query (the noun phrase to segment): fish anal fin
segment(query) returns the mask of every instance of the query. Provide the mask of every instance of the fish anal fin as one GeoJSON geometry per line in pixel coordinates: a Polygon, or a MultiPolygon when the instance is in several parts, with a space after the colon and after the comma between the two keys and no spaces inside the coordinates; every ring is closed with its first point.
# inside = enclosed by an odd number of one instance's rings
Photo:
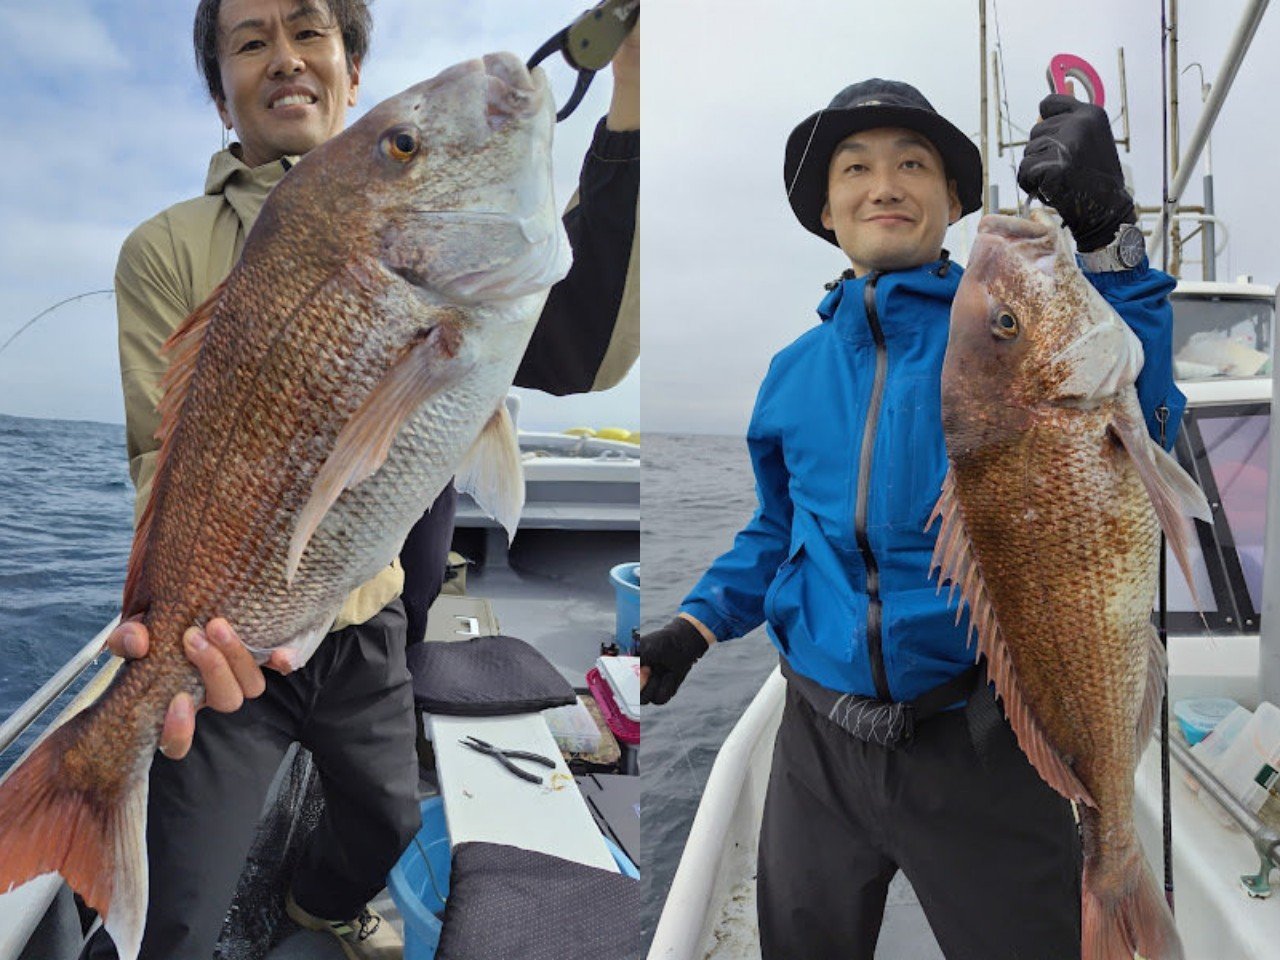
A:
{"type": "Polygon", "coordinates": [[[516,430],[504,402],[500,403],[457,470],[456,485],[458,490],[470,495],[481,510],[499,522],[507,532],[509,541],[514,539],[525,497],[524,480],[516,430]]]}
{"type": "Polygon", "coordinates": [[[406,347],[382,379],[370,392],[339,433],[332,450],[317,475],[309,500],[299,514],[287,557],[286,578],[290,583],[298,569],[304,550],[330,508],[344,491],[357,485],[377,471],[385,461],[399,429],[433,396],[459,382],[469,369],[469,364],[458,361],[460,337],[454,324],[442,321],[406,347]]]}
{"type": "Polygon", "coordinates": [[[1149,436],[1137,401],[1135,396],[1119,407],[1110,424],[1110,430],[1129,455],[1152,502],[1156,515],[1185,578],[1198,609],[1204,609],[1195,584],[1190,558],[1190,552],[1194,536],[1193,517],[1212,523],[1212,512],[1201,489],[1176,461],[1149,436]]]}
{"type": "Polygon", "coordinates": [[[1167,662],[1167,655],[1159,640],[1157,631],[1153,625],[1150,630],[1150,635],[1144,693],[1137,721],[1136,736],[1137,751],[1140,756],[1153,734],[1166,686],[1167,662]]]}
{"type": "Polygon", "coordinates": [[[945,580],[960,586],[961,604],[968,604],[972,632],[976,633],[979,653],[987,658],[987,670],[1023,752],[1044,781],[1065,798],[1094,807],[1096,803],[1089,792],[1053,745],[1022,692],[1014,662],[1002,634],[963,520],[963,514],[956,494],[954,473],[949,470],[942,491],[926,529],[940,516],[942,521],[930,569],[939,569],[939,587],[945,580]]]}
{"type": "Polygon", "coordinates": [[[83,733],[95,709],[91,706],[51,733],[0,784],[0,848],[6,852],[0,860],[0,894],[44,873],[57,871],[83,900],[103,917],[121,960],[135,960],[140,947],[148,899],[148,874],[145,832],[148,788],[147,769],[130,766],[118,783],[85,787],[65,759],[83,733]]]}
{"type": "Polygon", "coordinates": [[[150,603],[143,574],[156,499],[155,492],[164,488],[160,480],[167,460],[170,443],[195,370],[201,346],[226,285],[224,279],[167,339],[161,349],[169,358],[168,367],[160,382],[162,395],[157,407],[160,418],[160,425],[155,436],[160,444],[148,500],[136,526],[126,576],[122,604],[122,618],[127,618],[145,610],[150,603]]]}

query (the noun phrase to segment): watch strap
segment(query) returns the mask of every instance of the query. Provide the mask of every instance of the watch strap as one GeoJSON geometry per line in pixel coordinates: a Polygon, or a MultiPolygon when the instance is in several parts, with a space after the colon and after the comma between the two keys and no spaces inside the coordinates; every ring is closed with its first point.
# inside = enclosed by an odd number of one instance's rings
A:
{"type": "Polygon", "coordinates": [[[1141,249],[1142,237],[1140,229],[1135,224],[1125,223],[1120,226],[1114,239],[1104,247],[1087,253],[1077,253],[1082,270],[1093,273],[1122,271],[1132,269],[1140,263],[1142,255],[1141,249]],[[1122,245],[1127,245],[1126,253],[1122,254],[1122,245]],[[1126,258],[1132,259],[1132,263],[1125,262],[1126,258]]]}

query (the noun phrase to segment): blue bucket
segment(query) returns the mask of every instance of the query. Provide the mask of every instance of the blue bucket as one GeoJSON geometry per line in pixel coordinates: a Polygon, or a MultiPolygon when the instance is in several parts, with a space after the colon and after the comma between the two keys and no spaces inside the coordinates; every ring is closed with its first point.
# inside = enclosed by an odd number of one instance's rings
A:
{"type": "Polygon", "coordinates": [[[388,888],[404,919],[405,960],[433,960],[439,941],[446,898],[448,894],[451,866],[451,850],[442,797],[435,796],[421,802],[422,827],[389,874],[388,888]]]}
{"type": "MultiPolygon", "coordinates": [[[[442,797],[436,796],[423,800],[420,806],[422,823],[420,830],[389,874],[388,888],[404,919],[404,960],[434,960],[442,929],[442,919],[448,894],[451,869],[451,850],[442,797]]],[[[604,836],[605,844],[622,874],[633,879],[640,879],[637,867],[609,837],[604,836]]]]}
{"type": "Polygon", "coordinates": [[[611,569],[610,576],[615,592],[616,614],[616,644],[624,654],[635,654],[635,649],[632,637],[633,630],[638,627],[640,616],[640,564],[636,562],[619,564],[611,569]]]}

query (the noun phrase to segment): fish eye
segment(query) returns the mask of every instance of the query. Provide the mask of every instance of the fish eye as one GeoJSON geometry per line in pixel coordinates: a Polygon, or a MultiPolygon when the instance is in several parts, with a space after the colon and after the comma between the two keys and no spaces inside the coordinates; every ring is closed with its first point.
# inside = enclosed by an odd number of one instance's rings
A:
{"type": "Polygon", "coordinates": [[[415,131],[403,128],[398,128],[387,133],[382,140],[384,153],[391,158],[401,162],[407,162],[419,151],[419,140],[415,131]]]}
{"type": "Polygon", "coordinates": [[[1001,339],[1013,339],[1020,333],[1018,320],[1006,310],[999,312],[992,322],[991,329],[994,336],[1001,339]]]}

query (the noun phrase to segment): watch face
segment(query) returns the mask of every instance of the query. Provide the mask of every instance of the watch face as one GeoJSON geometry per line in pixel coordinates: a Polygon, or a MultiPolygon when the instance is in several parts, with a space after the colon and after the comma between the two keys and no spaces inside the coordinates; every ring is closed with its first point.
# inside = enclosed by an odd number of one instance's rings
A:
{"type": "Polygon", "coordinates": [[[1122,226],[1118,241],[1117,256],[1125,268],[1132,268],[1139,264],[1145,252],[1145,243],[1141,230],[1132,224],[1122,226]]]}

